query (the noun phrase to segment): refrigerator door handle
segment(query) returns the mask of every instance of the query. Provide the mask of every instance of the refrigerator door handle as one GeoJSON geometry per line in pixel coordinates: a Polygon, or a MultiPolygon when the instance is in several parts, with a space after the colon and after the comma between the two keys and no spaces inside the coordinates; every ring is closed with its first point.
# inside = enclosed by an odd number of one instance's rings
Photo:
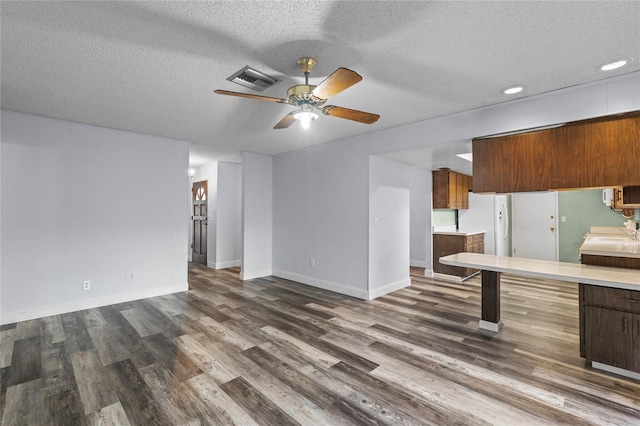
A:
{"type": "Polygon", "coordinates": [[[506,203],[502,203],[501,207],[502,225],[502,239],[505,240],[507,239],[508,223],[509,219],[508,216],[508,212],[507,208],[506,203]]]}

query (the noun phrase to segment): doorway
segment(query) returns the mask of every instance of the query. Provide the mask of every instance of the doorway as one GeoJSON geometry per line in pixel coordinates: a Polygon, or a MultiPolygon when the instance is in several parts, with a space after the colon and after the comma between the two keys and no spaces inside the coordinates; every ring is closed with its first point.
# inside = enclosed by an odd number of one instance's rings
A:
{"type": "Polygon", "coordinates": [[[192,188],[192,224],[193,226],[192,262],[207,265],[207,224],[208,181],[194,182],[192,188]]]}
{"type": "Polygon", "coordinates": [[[539,192],[535,193],[517,193],[512,195],[513,231],[513,256],[517,257],[557,261],[558,257],[557,251],[557,192],[539,192]]]}

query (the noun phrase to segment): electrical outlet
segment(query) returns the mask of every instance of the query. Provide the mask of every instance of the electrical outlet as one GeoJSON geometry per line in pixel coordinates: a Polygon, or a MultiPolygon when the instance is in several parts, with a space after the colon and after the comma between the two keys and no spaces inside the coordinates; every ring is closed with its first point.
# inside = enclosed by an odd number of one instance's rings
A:
{"type": "Polygon", "coordinates": [[[422,248],[422,254],[426,254],[426,248],[422,248]]]}
{"type": "Polygon", "coordinates": [[[134,277],[133,273],[130,273],[125,275],[125,282],[128,283],[132,283],[134,279],[134,277]]]}
{"type": "Polygon", "coordinates": [[[90,288],[91,282],[89,281],[84,281],[83,284],[82,289],[85,290],[90,290],[90,288]]]}

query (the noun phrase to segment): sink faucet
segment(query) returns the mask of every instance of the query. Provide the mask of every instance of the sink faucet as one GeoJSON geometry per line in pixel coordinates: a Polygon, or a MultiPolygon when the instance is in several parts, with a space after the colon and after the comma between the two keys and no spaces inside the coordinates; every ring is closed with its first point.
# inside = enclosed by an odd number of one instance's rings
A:
{"type": "Polygon", "coordinates": [[[635,222],[633,221],[629,221],[623,225],[626,225],[624,226],[623,231],[627,234],[631,236],[633,241],[638,242],[638,231],[635,227],[635,222]]]}

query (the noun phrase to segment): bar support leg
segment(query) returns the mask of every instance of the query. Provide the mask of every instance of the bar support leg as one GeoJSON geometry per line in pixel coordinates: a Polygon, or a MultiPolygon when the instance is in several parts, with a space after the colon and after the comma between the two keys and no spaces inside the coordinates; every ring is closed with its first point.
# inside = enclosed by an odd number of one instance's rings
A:
{"type": "Polygon", "coordinates": [[[479,323],[479,328],[494,332],[498,332],[502,326],[502,322],[500,320],[500,273],[498,272],[482,270],[481,309],[481,319],[479,323]]]}

